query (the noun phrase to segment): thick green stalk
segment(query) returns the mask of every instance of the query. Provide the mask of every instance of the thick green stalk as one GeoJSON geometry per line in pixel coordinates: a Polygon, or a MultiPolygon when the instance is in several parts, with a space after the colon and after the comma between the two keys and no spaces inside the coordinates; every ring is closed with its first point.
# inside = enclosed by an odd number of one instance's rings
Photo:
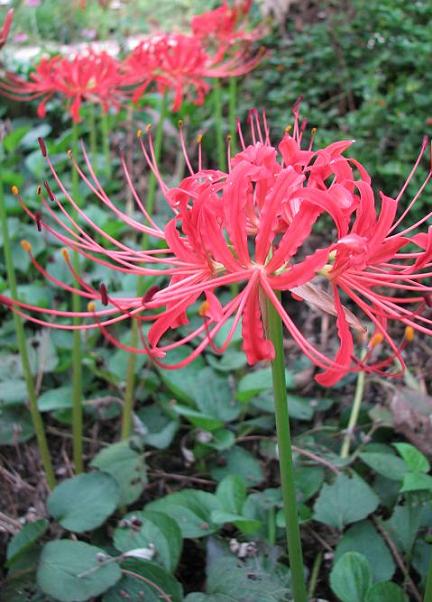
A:
{"type": "Polygon", "coordinates": [[[429,562],[429,564],[428,573],[426,583],[425,593],[424,598],[424,602],[432,602],[432,555],[429,562]]]}
{"type": "MultiPolygon", "coordinates": [[[[38,447],[42,465],[44,469],[48,486],[52,490],[55,486],[56,482],[51,458],[45,433],[43,421],[37,405],[37,396],[27,351],[24,328],[20,316],[14,313],[15,328],[18,347],[21,358],[23,374],[25,379],[29,404],[29,408],[37,440],[38,447]]],[[[6,211],[4,201],[3,187],[0,182],[0,218],[2,229],[4,252],[9,289],[12,298],[17,300],[17,292],[16,279],[9,236],[6,211]]]]}
{"type": "Polygon", "coordinates": [[[235,154],[237,150],[236,139],[237,141],[237,78],[232,76],[229,80],[229,127],[231,139],[231,153],[235,154]]]}
{"type": "MultiPolygon", "coordinates": [[[[132,421],[134,401],[135,386],[136,354],[130,352],[128,359],[126,377],[126,388],[123,403],[121,427],[121,439],[124,440],[130,438],[132,427],[132,421]]],[[[138,324],[136,320],[133,320],[131,334],[131,346],[134,347],[138,344],[138,324]]]]}
{"type": "MultiPolygon", "coordinates": [[[[155,133],[154,142],[154,153],[156,161],[159,161],[161,155],[163,139],[163,132],[164,124],[168,114],[168,107],[169,105],[167,92],[162,97],[160,105],[159,117],[155,133]]],[[[146,198],[146,208],[149,214],[152,216],[154,211],[157,182],[156,178],[152,172],[149,173],[148,188],[146,198]]],[[[146,247],[148,241],[146,236],[143,237],[143,246],[146,247]]]]}
{"type": "Polygon", "coordinates": [[[221,81],[216,77],[213,81],[213,93],[214,113],[214,117],[216,136],[216,144],[218,164],[218,168],[224,172],[226,169],[226,147],[223,130],[223,118],[222,95],[221,81]]]}
{"type": "MultiPolygon", "coordinates": [[[[359,371],[357,378],[356,387],[350,416],[341,449],[340,456],[343,459],[348,458],[353,434],[359,417],[365,386],[365,371],[359,371]]],[[[364,351],[362,355],[362,359],[365,357],[366,351],[364,351]]]]}
{"type": "Polygon", "coordinates": [[[299,525],[298,518],[292,453],[285,371],[282,322],[277,312],[271,302],[267,300],[266,305],[268,329],[268,335],[274,346],[275,352],[275,358],[272,363],[272,374],[279,461],[283,501],[283,508],[286,525],[286,532],[291,573],[292,593],[294,602],[307,602],[307,596],[299,525]]]}
{"type": "MultiPolygon", "coordinates": [[[[82,397],[82,355],[81,334],[80,330],[73,330],[72,357],[72,424],[73,446],[73,458],[76,474],[83,472],[83,420],[82,397]]],[[[79,179],[77,171],[73,168],[72,175],[72,196],[76,203],[80,205],[79,192],[79,179]]],[[[72,128],[73,136],[73,153],[76,159],[78,148],[78,126],[74,123],[72,128]]],[[[75,293],[72,297],[72,309],[75,313],[81,311],[81,297],[75,293]]],[[[79,254],[74,251],[72,259],[73,266],[76,272],[80,270],[79,254]]],[[[73,318],[73,325],[80,325],[80,318],[73,318]]]]}
{"type": "Polygon", "coordinates": [[[108,179],[111,175],[111,157],[110,150],[109,127],[109,114],[103,110],[100,111],[100,116],[102,140],[102,148],[104,159],[104,173],[108,179]]]}

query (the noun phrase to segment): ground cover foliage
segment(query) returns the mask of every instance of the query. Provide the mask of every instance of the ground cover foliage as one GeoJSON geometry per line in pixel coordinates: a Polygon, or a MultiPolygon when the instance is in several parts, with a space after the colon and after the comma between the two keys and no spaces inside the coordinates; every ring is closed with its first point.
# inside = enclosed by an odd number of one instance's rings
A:
{"type": "MultiPolygon", "coordinates": [[[[86,473],[74,476],[70,436],[72,393],[70,382],[72,334],[26,325],[26,342],[59,484],[49,493],[41,471],[11,313],[0,307],[0,484],[1,600],[5,602],[163,600],[194,602],[281,602],[291,600],[291,583],[284,543],[284,519],[279,483],[271,371],[264,363],[251,371],[241,350],[240,330],[222,357],[210,350],[182,370],[163,371],[140,355],[135,363],[133,434],[127,441],[119,441],[119,423],[125,392],[128,354],[112,348],[97,331],[82,335],[86,473]]],[[[320,388],[313,380],[314,369],[289,340],[285,340],[287,385],[295,455],[295,476],[310,599],[362,602],[422,600],[432,548],[431,402],[431,345],[426,336],[418,335],[404,353],[410,369],[400,381],[367,376],[362,406],[349,457],[341,459],[340,450],[357,381],[352,374],[331,389],[320,388]]],[[[390,195],[401,187],[429,125],[429,62],[431,45],[426,26],[432,11],[427,1],[366,3],[356,0],[352,3],[292,4],[281,22],[275,21],[265,43],[273,50],[261,66],[240,83],[239,116],[252,106],[265,107],[273,131],[281,132],[289,120],[291,106],[299,95],[304,95],[302,113],[317,130],[320,145],[345,137],[356,138],[356,155],[378,179],[378,185],[390,195]]],[[[35,258],[60,280],[72,284],[74,279],[62,260],[61,248],[25,218],[9,187],[18,185],[30,209],[38,210],[36,186],[49,175],[36,140],[42,136],[66,186],[72,185],[70,164],[66,154],[72,143],[72,130],[61,106],[53,101],[48,119],[40,120],[27,108],[1,100],[1,174],[21,300],[66,309],[70,301],[33,268],[20,240],[30,241],[35,258]]],[[[118,156],[124,152],[140,191],[145,192],[148,178],[135,137],[136,129],[156,120],[161,98],[155,93],[132,113],[110,114],[111,174],[106,174],[101,148],[92,158],[103,185],[120,208],[128,205],[118,156]]],[[[181,116],[187,138],[204,132],[203,151],[209,164],[216,164],[213,106],[209,101],[201,108],[188,103],[165,124],[162,169],[170,183],[184,174],[176,125],[181,116]]],[[[86,187],[79,188],[87,213],[108,233],[130,243],[128,226],[100,208],[86,187]]],[[[135,294],[137,282],[133,275],[123,279],[87,261],[81,268],[90,282],[102,279],[111,292],[135,294]]],[[[318,310],[298,316],[308,336],[334,337],[318,310]]],[[[53,3],[47,0],[39,10],[40,32],[57,40],[58,20],[46,17],[53,3]]],[[[72,13],[70,30],[63,37],[70,41],[86,23],[77,24],[72,13]]],[[[0,254],[0,293],[7,291],[8,283],[0,254]]],[[[420,216],[431,199],[429,191],[415,207],[420,216]]],[[[80,126],[81,137],[89,139],[88,114],[80,126]]],[[[191,324],[200,324],[198,303],[190,313],[191,324]]],[[[119,326],[117,336],[127,343],[130,329],[119,326]]],[[[189,351],[183,348],[169,357],[177,361],[189,351]]],[[[155,218],[163,219],[163,203],[158,203],[155,218]]],[[[114,27],[108,14],[102,34],[114,27]]],[[[19,26],[34,17],[23,11],[19,26]]],[[[102,8],[90,5],[87,19],[102,8]]],[[[286,299],[287,306],[295,313],[298,305],[286,299]]]]}

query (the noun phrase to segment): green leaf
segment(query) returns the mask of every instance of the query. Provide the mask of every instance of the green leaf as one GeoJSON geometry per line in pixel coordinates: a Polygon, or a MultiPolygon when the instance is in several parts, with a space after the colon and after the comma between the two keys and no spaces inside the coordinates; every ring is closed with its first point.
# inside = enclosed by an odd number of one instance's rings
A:
{"type": "Polygon", "coordinates": [[[362,461],[379,474],[391,480],[402,481],[408,469],[406,462],[400,458],[388,453],[370,452],[365,452],[358,455],[362,461]]]}
{"type": "Polygon", "coordinates": [[[332,484],[323,486],[314,508],[314,519],[340,530],[346,525],[363,519],[375,510],[379,503],[379,498],[369,486],[359,477],[355,474],[352,478],[340,473],[332,484]]]}
{"type": "Polygon", "coordinates": [[[399,586],[393,583],[389,582],[383,582],[374,584],[369,591],[366,597],[365,602],[408,602],[408,598],[403,591],[399,586]]]}
{"type": "Polygon", "coordinates": [[[342,602],[365,602],[367,594],[372,584],[372,578],[368,561],[363,555],[355,552],[348,552],[339,559],[333,568],[330,574],[330,584],[332,590],[342,602]]]}
{"type": "Polygon", "coordinates": [[[102,599],[103,602],[125,602],[125,600],[130,600],[130,602],[160,602],[164,600],[169,600],[172,602],[183,602],[183,596],[182,588],[179,582],[162,567],[152,562],[133,559],[127,559],[121,563],[124,575],[112,589],[105,593],[102,599]]]}
{"type": "Polygon", "coordinates": [[[223,594],[212,594],[194,593],[190,593],[184,600],[184,602],[233,602],[233,598],[231,596],[227,596],[223,594]]]}
{"type": "Polygon", "coordinates": [[[40,519],[35,521],[34,521],[27,524],[17,533],[10,540],[7,547],[7,563],[9,567],[15,560],[29,549],[46,531],[49,524],[46,519],[40,519]]]}
{"type": "Polygon", "coordinates": [[[394,446],[407,465],[409,470],[413,472],[427,473],[430,469],[430,464],[426,457],[418,450],[412,445],[407,443],[393,443],[394,446]]]}
{"type": "MultiPolygon", "coordinates": [[[[202,356],[198,356],[198,358],[184,368],[173,370],[160,370],[160,375],[163,382],[179,401],[189,403],[193,403],[194,399],[193,393],[195,390],[195,384],[198,374],[205,366],[202,356]]],[[[176,363],[185,358],[192,351],[191,348],[185,345],[178,349],[171,351],[167,354],[166,363],[176,363]]]]}
{"type": "Polygon", "coordinates": [[[222,423],[231,421],[238,417],[241,409],[239,404],[233,397],[230,385],[227,378],[222,377],[215,373],[211,368],[207,367],[199,372],[198,376],[194,384],[194,390],[193,395],[196,403],[199,409],[202,413],[222,421],[222,423]]]}
{"type": "Polygon", "coordinates": [[[383,523],[389,533],[398,546],[404,553],[409,554],[415,541],[418,530],[420,528],[422,517],[422,512],[416,507],[409,505],[403,506],[396,506],[391,517],[383,523]]]}
{"type": "Polygon", "coordinates": [[[245,367],[247,363],[246,357],[243,351],[238,351],[232,348],[228,348],[223,354],[221,358],[217,359],[212,355],[208,355],[207,359],[211,367],[221,372],[232,372],[240,369],[245,367]]]}
{"type": "Polygon", "coordinates": [[[48,497],[47,505],[49,513],[66,529],[79,533],[95,529],[104,523],[109,516],[114,512],[119,502],[120,495],[118,484],[109,474],[97,472],[96,473],[82,474],[64,481],[57,486],[48,497]]]}
{"type": "Polygon", "coordinates": [[[418,491],[425,490],[432,491],[432,476],[419,472],[410,472],[405,475],[402,486],[401,491],[402,492],[418,491]]]}
{"type": "Polygon", "coordinates": [[[38,400],[38,407],[41,412],[51,411],[60,409],[71,408],[72,406],[72,390],[70,386],[63,386],[58,388],[52,389],[47,391],[40,396],[38,400]]]}
{"type": "Polygon", "coordinates": [[[297,497],[300,502],[305,502],[315,495],[319,490],[324,480],[325,473],[322,467],[314,466],[310,467],[300,466],[296,466],[294,472],[297,497]]]}
{"type": "Polygon", "coordinates": [[[255,533],[260,529],[262,525],[261,521],[260,521],[243,516],[239,514],[216,510],[212,512],[211,517],[212,523],[220,525],[231,523],[235,525],[242,533],[249,535],[255,533]]]}
{"type": "Polygon", "coordinates": [[[211,518],[211,513],[216,510],[220,510],[220,503],[216,496],[208,492],[190,489],[185,489],[149,503],[145,509],[164,513],[170,516],[176,521],[182,532],[183,538],[197,538],[206,536],[218,530],[218,526],[212,523],[211,518]]]}
{"type": "Polygon", "coordinates": [[[121,552],[125,552],[136,549],[143,548],[147,548],[151,544],[155,546],[155,556],[153,560],[161,564],[169,571],[174,573],[181,555],[182,545],[182,534],[175,520],[166,514],[152,511],[144,511],[142,512],[132,512],[123,517],[118,527],[114,530],[113,540],[115,547],[121,552]]]}
{"type": "Polygon", "coordinates": [[[111,475],[118,483],[120,490],[120,495],[119,506],[130,504],[137,500],[141,494],[147,481],[146,467],[143,454],[132,449],[128,441],[125,441],[113,444],[101,450],[93,460],[90,465],[95,467],[111,475]]]}
{"type": "Polygon", "coordinates": [[[116,562],[105,563],[101,558],[108,558],[102,549],[80,541],[58,540],[47,543],[43,549],[37,574],[37,581],[42,591],[61,602],[83,602],[101,594],[114,585],[121,577],[121,570],[116,562]]]}
{"type": "Polygon", "coordinates": [[[241,513],[241,510],[246,499],[247,493],[246,486],[243,478],[236,474],[232,474],[225,477],[218,485],[216,492],[216,497],[220,500],[221,507],[224,511],[236,514],[241,513]]]}
{"type": "Polygon", "coordinates": [[[211,563],[208,570],[206,590],[209,595],[207,602],[215,600],[224,600],[219,598],[212,598],[216,595],[226,596],[232,601],[236,600],[264,602],[282,602],[287,600],[288,588],[287,574],[275,567],[268,571],[258,562],[242,562],[233,557],[222,557],[211,563]]]}
{"type": "Polygon", "coordinates": [[[214,479],[220,481],[230,474],[243,474],[248,486],[254,486],[263,482],[265,477],[260,463],[250,452],[239,446],[235,446],[220,455],[224,462],[224,466],[213,466],[211,469],[211,474],[214,479]]]}
{"type": "Polygon", "coordinates": [[[3,403],[6,405],[10,405],[21,404],[25,402],[27,398],[27,389],[25,381],[21,380],[13,379],[1,381],[0,384],[0,404],[3,403]]]}
{"type": "MultiPolygon", "coordinates": [[[[239,381],[236,396],[239,401],[246,402],[263,392],[269,389],[272,389],[272,378],[271,367],[260,369],[248,373],[239,381]]],[[[288,390],[294,388],[294,378],[292,373],[285,370],[286,381],[288,390]]]]}
{"type": "Polygon", "coordinates": [[[373,577],[375,581],[386,581],[392,578],[396,568],[393,557],[384,540],[370,521],[363,521],[354,525],[347,530],[339,542],[335,551],[334,562],[337,562],[341,556],[348,552],[356,552],[362,554],[369,562],[373,577]]]}
{"type": "Polygon", "coordinates": [[[0,445],[17,445],[15,444],[28,441],[34,434],[34,430],[28,410],[25,408],[17,407],[0,407],[0,445]]]}
{"type": "Polygon", "coordinates": [[[173,409],[178,415],[186,417],[193,425],[201,429],[208,431],[213,431],[219,429],[224,426],[224,422],[218,418],[203,413],[199,410],[195,410],[187,406],[177,404],[173,405],[173,409]]]}

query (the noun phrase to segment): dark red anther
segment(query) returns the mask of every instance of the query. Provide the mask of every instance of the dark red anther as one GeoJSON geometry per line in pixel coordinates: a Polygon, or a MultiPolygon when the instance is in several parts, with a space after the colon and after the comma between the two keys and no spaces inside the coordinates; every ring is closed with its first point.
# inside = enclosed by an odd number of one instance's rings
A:
{"type": "Polygon", "coordinates": [[[55,197],[53,192],[52,191],[48,182],[49,181],[44,181],[44,186],[51,201],[53,202],[55,201],[55,197]]]}
{"type": "Polygon", "coordinates": [[[47,150],[45,142],[43,138],[42,137],[38,137],[38,141],[42,155],[45,157],[47,156],[47,150]]]}
{"type": "Polygon", "coordinates": [[[41,218],[42,217],[40,212],[38,211],[36,211],[34,215],[37,228],[37,229],[40,233],[42,229],[41,218]]]}
{"type": "Polygon", "coordinates": [[[150,287],[145,293],[142,298],[143,305],[144,304],[145,304],[150,301],[151,301],[155,294],[159,291],[159,287],[155,285],[155,286],[150,287]]]}
{"type": "Polygon", "coordinates": [[[101,296],[101,301],[104,306],[107,306],[109,302],[107,289],[104,283],[100,283],[99,288],[99,292],[101,296]]]}

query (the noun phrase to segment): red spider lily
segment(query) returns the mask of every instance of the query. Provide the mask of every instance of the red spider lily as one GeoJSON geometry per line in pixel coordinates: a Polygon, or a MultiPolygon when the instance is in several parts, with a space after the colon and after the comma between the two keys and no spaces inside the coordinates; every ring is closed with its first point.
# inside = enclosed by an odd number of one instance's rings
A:
{"type": "MultiPolygon", "coordinates": [[[[147,251],[132,248],[104,232],[76,203],[65,188],[47,156],[47,161],[55,181],[70,208],[70,213],[46,183],[49,201],[41,194],[42,212],[33,212],[21,202],[28,215],[43,229],[87,259],[123,274],[163,277],[158,288],[153,288],[143,297],[122,297],[107,290],[106,284],[95,286],[75,271],[66,251],[64,258],[76,281],[76,286],[69,286],[50,275],[34,258],[29,243],[23,243],[35,268],[56,286],[79,295],[88,302],[87,311],[73,312],[41,308],[0,296],[0,300],[21,315],[39,324],[64,329],[99,329],[113,345],[131,352],[150,355],[157,364],[172,369],[187,365],[208,346],[220,354],[227,348],[237,327],[241,323],[244,350],[250,364],[273,358],[274,350],[266,335],[263,299],[268,299],[274,306],[291,336],[302,351],[323,372],[316,378],[322,385],[331,385],[350,370],[382,370],[390,363],[383,359],[369,365],[368,358],[360,360],[354,356],[353,328],[364,336],[365,331],[358,319],[342,304],[340,291],[351,298],[388,342],[397,357],[401,353],[385,329],[386,322],[394,319],[420,331],[431,333],[430,321],[422,315],[421,299],[429,299],[432,289],[422,283],[431,267],[432,233],[408,235],[430,216],[402,232],[398,237],[390,234],[389,201],[384,200],[378,215],[371,194],[369,175],[359,163],[342,155],[352,141],[341,141],[316,151],[301,146],[303,131],[296,117],[293,133],[286,132],[277,150],[270,143],[266,122],[261,125],[255,112],[251,118],[252,144],[246,146],[240,131],[242,150],[229,160],[230,172],[202,169],[199,146],[198,170],[194,170],[185,150],[185,158],[190,174],[177,187],[169,189],[164,183],[155,162],[151,139],[148,147],[140,140],[146,159],[156,176],[173,215],[162,230],[152,220],[132,183],[124,161],[125,177],[142,216],[140,220],[127,216],[108,197],[100,184],[84,149],[85,172],[74,159],[75,169],[97,198],[133,229],[160,240],[163,245],[147,251]],[[335,359],[331,359],[304,335],[284,306],[279,296],[281,292],[335,316],[341,343],[335,359]],[[131,319],[138,320],[142,347],[131,347],[124,344],[110,331],[110,326],[131,319]],[[312,250],[309,245],[314,224],[322,219],[328,231],[328,219],[333,223],[334,241],[312,250]],[[179,363],[166,365],[162,360],[166,353],[187,343],[195,343],[193,350],[179,363]],[[186,325],[196,303],[203,322],[186,334],[174,335],[179,327],[186,325]],[[414,297],[387,297],[380,292],[388,277],[392,290],[415,291],[414,297]],[[223,305],[219,298],[221,289],[236,282],[241,290],[223,305]],[[84,319],[81,325],[50,322],[49,318],[74,318],[84,319]],[[215,337],[227,325],[225,341],[216,348],[215,337]],[[400,250],[410,240],[419,250],[401,254],[400,250]],[[364,291],[374,295],[373,311],[360,297],[369,299],[364,291]],[[321,284],[325,275],[333,285],[329,294],[321,284]],[[151,325],[146,336],[141,328],[147,321],[151,325]],[[85,223],[85,230],[72,215],[78,215],[85,223]]],[[[412,202],[399,220],[411,209],[412,202]]]]}
{"type": "Polygon", "coordinates": [[[158,91],[163,94],[168,90],[174,91],[173,111],[179,111],[185,95],[189,90],[194,90],[194,104],[202,104],[210,87],[206,79],[244,75],[255,67],[261,59],[262,53],[252,56],[246,50],[237,50],[228,60],[222,60],[223,52],[212,57],[205,50],[200,40],[196,37],[175,33],[154,35],[141,42],[126,59],[123,64],[124,78],[123,83],[128,86],[133,86],[132,98],[135,103],[152,84],[156,84],[158,91]]]}
{"type": "Polygon", "coordinates": [[[223,4],[215,9],[194,16],[191,20],[191,28],[194,35],[199,38],[211,43],[231,45],[236,42],[243,41],[252,41],[257,39],[262,35],[263,31],[260,27],[252,30],[243,27],[248,16],[252,5],[252,0],[243,0],[237,1],[231,6],[227,0],[224,0],[223,4]]]}
{"type": "Polygon", "coordinates": [[[121,78],[118,61],[105,52],[97,53],[91,50],[88,54],[67,58],[58,55],[51,58],[43,58],[30,76],[30,81],[25,81],[13,74],[9,73],[6,81],[0,82],[0,92],[7,97],[20,101],[28,101],[36,99],[42,99],[38,107],[38,116],[42,118],[46,116],[46,103],[57,94],[68,100],[68,109],[74,122],[80,122],[80,111],[82,102],[88,102],[100,104],[104,112],[108,111],[110,107],[120,108],[123,98],[120,87],[121,78]]]}
{"type": "Polygon", "coordinates": [[[3,24],[0,30],[0,49],[4,46],[8,38],[13,19],[14,12],[13,9],[9,9],[7,13],[3,24]]]}

